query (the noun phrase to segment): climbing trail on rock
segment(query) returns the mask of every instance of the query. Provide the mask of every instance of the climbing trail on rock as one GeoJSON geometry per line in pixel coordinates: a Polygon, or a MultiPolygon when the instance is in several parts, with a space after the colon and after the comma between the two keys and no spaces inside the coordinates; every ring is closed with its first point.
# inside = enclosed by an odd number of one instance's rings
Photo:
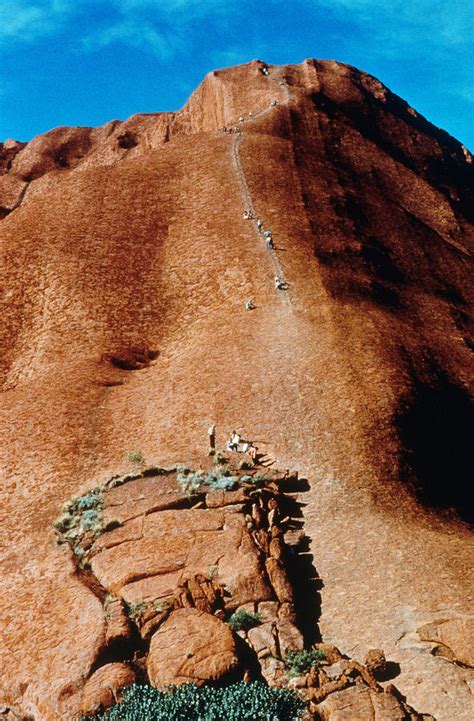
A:
{"type": "MultiPolygon", "coordinates": [[[[4,213],[3,217],[6,217],[20,207],[23,202],[27,192],[29,189],[31,181],[26,181],[24,185],[19,194],[17,199],[11,208],[7,208],[1,209],[4,213]]],[[[0,216],[0,220],[1,218],[3,216],[0,216]]]]}
{"type": "MultiPolygon", "coordinates": [[[[244,202],[244,212],[248,215],[249,219],[254,219],[258,216],[253,205],[252,197],[241,161],[240,154],[240,147],[244,139],[245,134],[239,125],[233,139],[231,149],[233,163],[243,198],[244,202]]],[[[267,249],[274,279],[279,278],[284,279],[285,288],[278,291],[288,306],[292,307],[292,300],[284,275],[282,266],[278,258],[277,253],[275,248],[267,249]]],[[[272,112],[277,107],[283,103],[272,102],[268,106],[254,115],[248,117],[245,122],[251,122],[259,120],[272,112]]],[[[292,94],[285,81],[281,79],[278,82],[278,87],[285,92],[286,97],[283,104],[288,103],[293,98],[292,94]]],[[[266,240],[261,230],[256,227],[256,231],[258,239],[263,242],[266,240]]],[[[272,81],[277,83],[277,77],[275,79],[272,81]]]]}

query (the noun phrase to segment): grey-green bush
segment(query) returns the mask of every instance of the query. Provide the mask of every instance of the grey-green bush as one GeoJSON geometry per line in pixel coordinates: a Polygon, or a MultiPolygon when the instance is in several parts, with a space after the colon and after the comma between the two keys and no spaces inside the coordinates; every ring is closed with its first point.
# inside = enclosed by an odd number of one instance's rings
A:
{"type": "Polygon", "coordinates": [[[289,670],[291,675],[300,675],[307,672],[325,658],[325,655],[323,651],[319,649],[299,650],[288,651],[284,659],[285,666],[289,670]]]}
{"type": "MultiPolygon", "coordinates": [[[[171,688],[167,691],[161,691],[148,686],[133,685],[124,692],[123,700],[104,713],[94,717],[95,721],[293,721],[301,718],[305,703],[298,694],[287,689],[277,689],[271,688],[260,682],[248,683],[241,682],[222,688],[215,688],[204,686],[199,688],[192,684],[171,688]]],[[[82,717],[81,721],[92,721],[92,717],[82,717]]]]}
{"type": "Polygon", "coordinates": [[[260,614],[248,612],[243,609],[233,613],[227,622],[230,627],[235,631],[246,631],[260,624],[260,614]]]}

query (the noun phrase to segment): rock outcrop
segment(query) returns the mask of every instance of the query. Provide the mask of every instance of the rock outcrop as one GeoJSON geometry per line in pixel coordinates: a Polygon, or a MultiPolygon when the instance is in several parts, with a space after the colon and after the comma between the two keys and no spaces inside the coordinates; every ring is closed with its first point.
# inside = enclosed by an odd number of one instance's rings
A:
{"type": "MultiPolygon", "coordinates": [[[[472,281],[474,166],[469,152],[370,76],[344,64],[310,60],[296,66],[270,67],[266,77],[261,62],[211,73],[180,112],[136,116],[98,128],[58,128],[26,144],[9,141],[0,147],[0,239],[2,255],[1,391],[2,531],[0,703],[18,715],[44,721],[70,718],[79,710],[85,681],[107,663],[132,663],[138,637],[146,645],[166,620],[167,608],[136,608],[138,625],[123,609],[145,598],[192,598],[193,608],[207,604],[193,582],[203,575],[218,600],[220,584],[228,587],[235,606],[278,603],[276,619],[269,605],[253,650],[265,677],[275,678],[281,670],[266,646],[276,634],[296,644],[319,624],[321,638],[361,665],[370,649],[384,649],[390,675],[410,706],[441,721],[471,721],[472,608],[469,602],[470,530],[472,387],[472,281]],[[305,617],[294,619],[300,591],[284,576],[283,549],[302,542],[300,527],[282,528],[282,538],[246,528],[262,516],[259,507],[241,525],[241,507],[249,503],[238,491],[209,493],[194,511],[163,474],[162,487],[137,471],[144,465],[203,465],[209,422],[217,424],[218,446],[236,425],[282,467],[296,467],[309,484],[302,495],[308,547],[324,586],[307,580],[305,617]],[[91,536],[58,549],[50,529],[61,504],[128,470],[135,478],[106,492],[111,505],[90,507],[91,536]],[[223,557],[205,542],[206,534],[221,534],[223,557]],[[267,246],[256,219],[272,232],[274,248],[267,246]],[[177,512],[194,543],[176,531],[177,512]],[[189,557],[193,574],[183,579],[180,567],[189,557]],[[83,574],[79,563],[89,555],[91,570],[83,574]],[[106,532],[93,538],[98,517],[106,532]],[[219,567],[219,577],[210,577],[208,565],[219,567]]],[[[356,679],[338,692],[365,704],[382,694],[356,679]]],[[[326,682],[348,684],[343,674],[326,682]]]]}
{"type": "Polygon", "coordinates": [[[374,721],[418,720],[423,718],[405,704],[395,687],[382,688],[376,679],[385,676],[388,667],[383,650],[370,650],[365,666],[344,656],[334,645],[310,642],[317,634],[316,625],[303,632],[303,621],[308,604],[303,595],[310,581],[301,559],[304,537],[298,546],[287,546],[283,538],[300,527],[300,506],[286,489],[300,485],[297,475],[259,468],[249,456],[236,464],[239,456],[219,454],[206,470],[147,468],[136,474],[111,479],[107,483],[63,504],[62,512],[54,524],[58,542],[72,550],[79,579],[104,602],[104,636],[81,696],[80,706],[82,713],[92,716],[120,701],[122,690],[139,679],[163,690],[178,684],[230,683],[242,679],[249,681],[264,678],[269,685],[296,687],[307,703],[307,710],[313,719],[363,718],[369,707],[374,721]]]}
{"type": "Polygon", "coordinates": [[[216,681],[229,676],[238,665],[236,645],[232,632],[228,625],[211,614],[191,608],[182,608],[172,612],[152,637],[147,663],[147,669],[150,682],[153,686],[164,688],[171,684],[183,683],[187,682],[199,685],[207,681],[216,681]]]}

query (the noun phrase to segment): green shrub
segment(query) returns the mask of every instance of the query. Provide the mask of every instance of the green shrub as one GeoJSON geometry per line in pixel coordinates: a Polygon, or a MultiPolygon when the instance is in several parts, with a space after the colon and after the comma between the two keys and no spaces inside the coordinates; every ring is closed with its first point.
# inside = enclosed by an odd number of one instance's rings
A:
{"type": "Polygon", "coordinates": [[[98,486],[86,494],[66,502],[62,507],[62,513],[54,522],[58,544],[68,543],[83,566],[87,564],[89,551],[94,539],[100,536],[103,532],[119,525],[117,521],[104,522],[102,512],[104,505],[103,500],[104,486],[98,486]],[[85,549],[83,541],[85,537],[89,540],[85,549]]]}
{"type": "Polygon", "coordinates": [[[233,613],[227,622],[230,627],[235,631],[247,631],[260,624],[260,614],[248,612],[243,609],[233,613]]]}
{"type": "Polygon", "coordinates": [[[177,480],[184,492],[191,495],[206,487],[211,491],[220,490],[228,491],[233,489],[239,484],[239,478],[236,476],[231,476],[229,470],[218,468],[211,470],[206,473],[200,469],[195,472],[187,468],[179,468],[177,474],[177,480]]]}
{"type": "Polygon", "coordinates": [[[169,601],[161,599],[147,600],[143,599],[134,603],[126,603],[127,612],[130,619],[136,622],[145,612],[152,609],[158,613],[169,607],[169,601]]]}
{"type": "Polygon", "coordinates": [[[212,491],[221,490],[226,491],[233,490],[238,485],[239,479],[234,476],[226,476],[214,477],[209,474],[209,484],[212,491]]]}
{"type": "Polygon", "coordinates": [[[251,477],[251,481],[250,482],[258,488],[266,484],[268,480],[268,477],[263,473],[256,473],[251,477]]]}
{"type": "Polygon", "coordinates": [[[311,649],[309,650],[300,650],[288,651],[284,659],[285,666],[290,672],[290,674],[294,676],[304,674],[326,657],[323,651],[319,649],[311,649]]]}
{"type": "MultiPolygon", "coordinates": [[[[214,688],[206,686],[198,688],[192,683],[162,691],[146,686],[135,685],[125,690],[122,701],[103,714],[95,717],[97,721],[293,721],[300,718],[306,703],[295,693],[287,689],[271,688],[260,682],[249,683],[239,682],[223,688],[214,688]]],[[[81,721],[89,721],[84,716],[81,721]]]]}
{"type": "Polygon", "coordinates": [[[144,612],[147,608],[147,603],[143,600],[130,604],[126,604],[128,615],[135,622],[144,612]]]}
{"type": "Polygon", "coordinates": [[[139,451],[130,451],[125,454],[125,456],[128,461],[132,463],[143,464],[145,461],[143,454],[139,451]]]}

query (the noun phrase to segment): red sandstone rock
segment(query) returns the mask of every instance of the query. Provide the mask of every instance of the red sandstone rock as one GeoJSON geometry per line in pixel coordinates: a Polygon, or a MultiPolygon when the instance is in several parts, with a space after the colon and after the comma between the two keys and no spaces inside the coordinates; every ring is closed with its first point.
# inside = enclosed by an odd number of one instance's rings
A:
{"type": "Polygon", "coordinates": [[[173,612],[152,637],[147,662],[147,669],[151,685],[158,687],[164,687],[169,684],[189,682],[200,684],[207,680],[217,680],[236,669],[238,662],[234,638],[229,626],[213,616],[194,609],[181,609],[173,612]]]}
{"type": "MultiPolygon", "coordinates": [[[[264,450],[277,463],[293,464],[309,482],[305,513],[314,562],[323,581],[321,634],[364,656],[368,648],[381,645],[402,667],[397,683],[413,705],[429,710],[441,721],[470,721],[468,671],[415,647],[410,636],[439,608],[469,614],[467,531],[452,511],[445,517],[435,509],[452,507],[465,515],[468,394],[472,324],[467,311],[472,298],[472,157],[461,145],[421,117],[374,78],[340,63],[307,61],[300,65],[272,69],[273,77],[263,78],[258,63],[211,73],[180,113],[140,115],[93,130],[58,128],[26,144],[3,145],[4,174],[0,177],[0,225],[2,306],[0,376],[2,394],[1,499],[8,511],[1,523],[8,541],[0,581],[3,638],[0,659],[7,702],[42,721],[73,717],[78,711],[77,682],[86,676],[104,640],[102,604],[79,582],[67,550],[52,545],[51,525],[63,501],[131,468],[124,454],[139,449],[150,464],[200,463],[210,416],[223,435],[237,423],[266,442],[264,450]],[[243,113],[265,111],[276,94],[280,104],[246,125],[239,156],[253,204],[285,252],[270,256],[242,215],[245,200],[235,164],[235,136],[217,131],[243,113]],[[275,294],[271,258],[278,259],[290,291],[275,294]],[[411,478],[435,510],[417,501],[405,479],[411,478]],[[249,324],[242,302],[247,296],[257,303],[249,324]]],[[[100,572],[134,602],[143,594],[159,595],[130,565],[136,550],[139,574],[161,568],[148,541],[141,547],[138,525],[118,531],[114,541],[130,537],[128,560],[115,544],[100,572]]],[[[144,513],[192,502],[164,476],[138,482],[105,511],[105,519],[126,522],[144,513]]],[[[249,572],[240,586],[240,604],[271,592],[264,579],[256,578],[256,550],[240,554],[239,567],[249,572]]],[[[230,555],[217,564],[234,591],[239,585],[230,555]]],[[[175,586],[179,570],[159,580],[163,593],[175,586]]]]}
{"type": "Polygon", "coordinates": [[[364,662],[367,669],[371,673],[376,677],[380,674],[383,674],[387,668],[387,664],[384,652],[379,649],[371,649],[367,654],[364,662]]]}
{"type": "MultiPolygon", "coordinates": [[[[317,709],[322,721],[417,721],[422,718],[417,714],[411,715],[395,696],[389,694],[377,693],[362,685],[356,685],[349,688],[332,692],[321,702],[317,703],[317,709]]],[[[314,698],[324,694],[324,686],[320,692],[314,692],[314,698]]],[[[332,689],[338,682],[327,685],[332,689]]]]}
{"type": "Polygon", "coordinates": [[[293,623],[287,618],[278,618],[277,629],[281,655],[285,656],[289,650],[301,650],[304,646],[304,640],[301,633],[294,623],[293,623]]]}
{"type": "Polygon", "coordinates": [[[418,630],[418,634],[422,640],[439,642],[440,647],[436,647],[439,655],[443,656],[469,666],[474,667],[474,618],[452,618],[454,619],[444,620],[427,624],[418,630]]]}
{"type": "Polygon", "coordinates": [[[131,625],[122,599],[117,598],[107,599],[104,605],[104,617],[106,622],[105,639],[105,644],[110,644],[130,638],[131,634],[131,625]]]}
{"type": "Polygon", "coordinates": [[[95,715],[101,710],[105,710],[120,700],[120,693],[124,688],[133,684],[136,679],[136,673],[131,667],[124,663],[112,663],[104,666],[97,670],[87,681],[84,687],[81,702],[81,713],[85,715],[95,715]]]}
{"type": "Polygon", "coordinates": [[[292,603],[293,599],[293,590],[288,578],[284,565],[281,562],[274,558],[268,558],[265,565],[270,581],[280,603],[292,603]]]}

